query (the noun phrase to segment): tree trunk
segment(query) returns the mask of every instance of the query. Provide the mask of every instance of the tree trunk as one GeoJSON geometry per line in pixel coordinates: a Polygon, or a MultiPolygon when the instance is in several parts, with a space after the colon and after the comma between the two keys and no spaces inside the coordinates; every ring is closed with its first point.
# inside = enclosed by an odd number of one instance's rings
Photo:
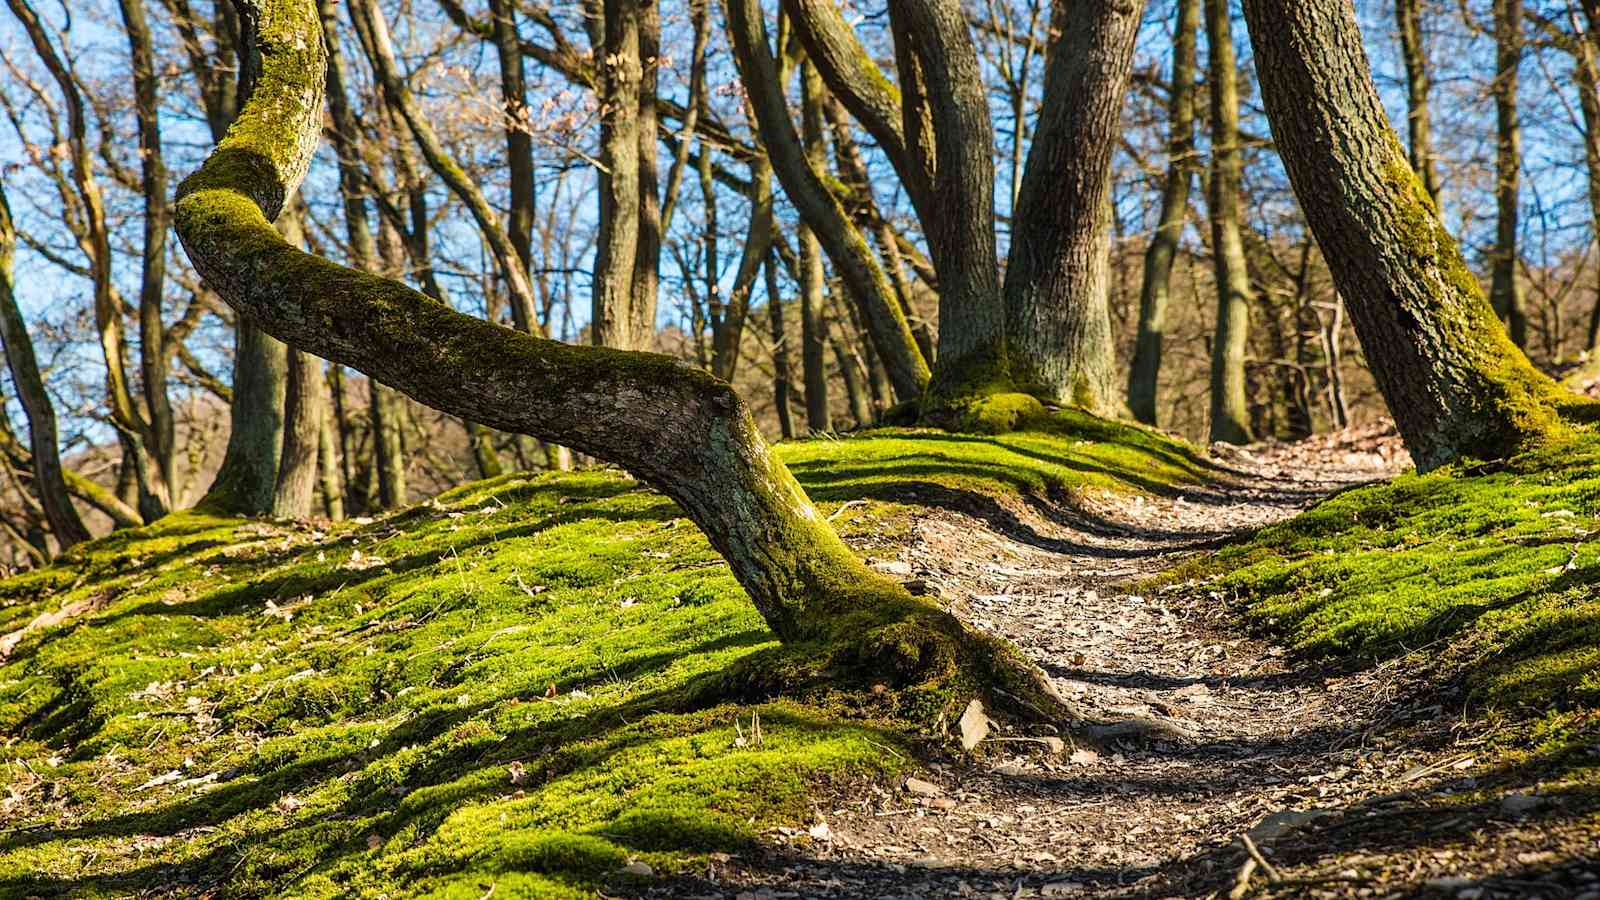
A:
{"type": "Polygon", "coordinates": [[[490,426],[558,442],[623,466],[679,503],[706,534],[782,641],[827,640],[840,652],[834,659],[931,692],[934,721],[943,721],[980,691],[991,704],[1051,720],[1075,720],[1076,713],[1013,647],[966,630],[959,621],[866,567],[831,530],[782,463],[768,451],[745,404],[727,383],[667,356],[559,344],[465,315],[396,281],[349,269],[292,248],[268,223],[304,178],[321,131],[324,58],[315,12],[309,0],[242,0],[254,7],[249,40],[262,48],[262,77],[235,125],[202,167],[180,186],[175,207],[176,231],[197,271],[245,319],[271,328],[285,341],[399,387],[431,407],[490,426]]]}
{"type": "Polygon", "coordinates": [[[1116,387],[1108,302],[1110,245],[1106,214],[1110,193],[1110,156],[1114,146],[1143,2],[1118,3],[1111,0],[1075,0],[1069,7],[1057,6],[1058,21],[1071,23],[1049,57],[1045,73],[1044,96],[1015,214],[1006,280],[1006,315],[1014,376],[1020,387],[1103,414],[1119,411],[1123,401],[1116,387]]]}
{"type": "Polygon", "coordinates": [[[1247,347],[1250,310],[1254,300],[1241,233],[1242,156],[1238,136],[1239,101],[1230,9],[1227,0],[1205,0],[1208,41],[1208,64],[1212,157],[1208,198],[1218,310],[1210,377],[1210,440],[1238,444],[1248,443],[1252,440],[1244,363],[1247,347]]]}
{"type": "Polygon", "coordinates": [[[6,196],[0,185],[0,337],[19,400],[28,419],[33,487],[46,520],[59,548],[63,550],[91,537],[70,500],[60,457],[55,413],[37,364],[34,349],[13,290],[12,275],[16,236],[6,196]]]}
{"type": "Polygon", "coordinates": [[[1352,7],[1343,0],[1244,0],[1262,91],[1276,143],[1293,187],[1349,311],[1374,376],[1418,469],[1428,470],[1463,457],[1502,458],[1559,427],[1555,409],[1567,396],[1534,368],[1505,335],[1386,118],[1371,77],[1352,7]]]}
{"type": "Polygon", "coordinates": [[[791,369],[781,294],[779,290],[776,272],[776,259],[770,253],[764,265],[770,333],[773,342],[774,390],[774,406],[780,425],[780,433],[784,439],[792,439],[796,435],[791,406],[791,369]]]}
{"type": "Polygon", "coordinates": [[[118,0],[130,46],[141,164],[141,185],[145,212],[141,286],[139,298],[140,360],[143,395],[148,416],[147,452],[154,458],[156,476],[150,479],[151,508],[146,514],[147,519],[171,509],[181,491],[177,479],[174,414],[167,393],[169,355],[165,348],[163,314],[166,261],[166,235],[169,223],[167,171],[163,161],[160,132],[158,83],[151,37],[142,0],[118,0]]]}
{"type": "Polygon", "coordinates": [[[197,506],[221,513],[255,515],[271,513],[283,441],[288,352],[284,344],[243,317],[236,322],[233,376],[233,401],[230,407],[231,430],[223,461],[207,493],[197,506]]]}
{"type": "Polygon", "coordinates": [[[1496,238],[1492,256],[1491,302],[1496,313],[1506,322],[1512,341],[1520,348],[1527,348],[1525,295],[1516,274],[1518,265],[1521,135],[1518,117],[1518,73],[1522,52],[1523,0],[1494,0],[1494,26],[1496,46],[1496,73],[1494,85],[1497,142],[1496,163],[1496,191],[1497,213],[1496,238]]]}
{"type": "Polygon", "coordinates": [[[1408,114],[1409,160],[1430,198],[1437,204],[1440,199],[1436,168],[1431,145],[1431,121],[1429,99],[1431,84],[1428,58],[1422,32],[1422,0],[1395,0],[1396,23],[1406,79],[1408,114]]]}
{"type": "Polygon", "coordinates": [[[328,518],[335,521],[341,520],[345,517],[344,502],[344,483],[341,477],[342,453],[336,430],[334,408],[326,405],[319,427],[318,441],[319,485],[323,501],[323,509],[328,518]]]}
{"type": "Polygon", "coordinates": [[[919,215],[939,280],[939,357],[931,389],[936,405],[1011,386],[1011,368],[1007,358],[1007,312],[1001,298],[995,231],[993,130],[978,56],[959,0],[903,0],[889,5],[904,96],[903,119],[910,146],[933,146],[932,156],[917,154],[932,163],[930,192],[919,215]]]}
{"type": "Polygon", "coordinates": [[[929,371],[898,301],[867,242],[811,166],[787,109],[783,81],[773,56],[761,7],[755,0],[731,0],[727,5],[728,26],[741,78],[748,91],[762,141],[778,179],[806,223],[812,228],[867,320],[869,334],[884,360],[897,397],[903,402],[919,397],[929,380],[929,371]]]}
{"type": "Polygon", "coordinates": [[[1173,41],[1171,85],[1168,108],[1168,169],[1162,193],[1158,222],[1145,254],[1138,329],[1129,377],[1128,394],[1130,411],[1138,421],[1153,425],[1157,423],[1157,395],[1172,268],[1185,226],[1194,162],[1194,93],[1197,35],[1201,13],[1201,0],[1179,0],[1173,41]]]}
{"type": "MultiPolygon", "coordinates": [[[[1575,71],[1583,123],[1588,197],[1591,216],[1591,232],[1594,239],[1600,240],[1600,31],[1600,4],[1591,0],[1584,4],[1585,16],[1583,31],[1574,48],[1575,71]]],[[[1587,325],[1584,347],[1592,363],[1600,359],[1600,285],[1597,286],[1587,325]]]]}
{"type": "MultiPolygon", "coordinates": [[[[825,432],[832,428],[826,360],[827,327],[824,312],[824,273],[820,245],[809,229],[802,223],[798,233],[800,302],[802,333],[802,366],[808,431],[825,432]]],[[[803,107],[803,131],[808,157],[815,168],[822,169],[827,165],[822,111],[824,87],[813,66],[802,66],[803,107]]]]}
{"type": "Polygon", "coordinates": [[[321,472],[318,467],[319,447],[327,411],[321,360],[307,353],[290,350],[286,390],[286,406],[282,452],[272,506],[272,515],[280,518],[303,519],[311,515],[315,489],[321,472]]]}

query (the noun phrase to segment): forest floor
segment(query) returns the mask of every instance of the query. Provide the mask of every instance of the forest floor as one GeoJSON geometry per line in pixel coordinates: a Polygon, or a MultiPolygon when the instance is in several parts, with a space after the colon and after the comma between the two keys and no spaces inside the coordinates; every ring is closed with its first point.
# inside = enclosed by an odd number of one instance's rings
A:
{"type": "Polygon", "coordinates": [[[1189,733],[1190,740],[1129,740],[1049,754],[1024,738],[998,738],[999,753],[936,758],[920,780],[836,793],[818,804],[812,828],[773,831],[761,852],[728,859],[708,876],[659,885],[646,897],[807,898],[1316,896],[1565,897],[1600,898],[1600,831],[1590,790],[1562,791],[1562,766],[1508,765],[1495,731],[1527,732],[1465,711],[1470,696],[1461,663],[1439,662],[1443,638],[1375,665],[1339,665],[1241,632],[1239,607],[1221,593],[1162,578],[1176,563],[1293,515],[1337,492],[1397,474],[1405,454],[1392,432],[1369,428],[1295,444],[1221,450],[1219,480],[1177,495],[1123,497],[1097,511],[1012,503],[1005,511],[943,509],[918,519],[913,538],[884,570],[929,581],[968,622],[1018,643],[1068,697],[1105,714],[1164,721],[1189,733]]]}
{"type": "Polygon", "coordinates": [[[1187,738],[1137,738],[1055,751],[1001,725],[971,754],[907,726],[889,690],[754,697],[733,673],[779,664],[784,657],[723,562],[668,501],[614,470],[508,476],[463,486],[412,508],[342,523],[249,521],[185,513],[75,549],[53,567],[0,580],[0,897],[117,897],[810,898],[1317,896],[1600,897],[1600,478],[1600,440],[1587,432],[1503,466],[1394,477],[1404,458],[1395,438],[1375,429],[1206,457],[1159,434],[1062,410],[1026,431],[994,437],[899,429],[781,444],[777,450],[845,539],[880,570],[935,594],[971,623],[1014,640],[1079,704],[1105,717],[1162,721],[1187,738]]]}

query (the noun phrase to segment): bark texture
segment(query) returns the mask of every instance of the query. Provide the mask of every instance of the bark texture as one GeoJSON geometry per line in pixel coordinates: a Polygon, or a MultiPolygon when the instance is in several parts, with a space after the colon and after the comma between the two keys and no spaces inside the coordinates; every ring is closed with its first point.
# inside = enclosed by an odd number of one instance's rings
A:
{"type": "Polygon", "coordinates": [[[1518,109],[1518,70],[1521,64],[1523,40],[1523,0],[1494,0],[1494,27],[1496,46],[1496,74],[1494,84],[1497,144],[1496,155],[1496,238],[1493,250],[1490,300],[1496,312],[1505,322],[1513,342],[1519,347],[1526,347],[1526,299],[1517,274],[1519,251],[1521,133],[1518,109]]]}
{"type": "Polygon", "coordinates": [[[1227,0],[1205,0],[1208,40],[1208,71],[1212,149],[1208,204],[1211,223],[1213,259],[1218,302],[1210,375],[1210,440],[1238,444],[1248,443],[1252,440],[1244,367],[1249,325],[1249,311],[1255,300],[1241,232],[1242,156],[1239,146],[1239,98],[1230,9],[1227,0]]]}
{"type": "Polygon", "coordinates": [[[1145,253],[1138,328],[1134,353],[1130,366],[1128,393],[1129,409],[1137,420],[1152,425],[1157,423],[1157,398],[1167,306],[1170,296],[1171,273],[1184,228],[1195,163],[1194,114],[1197,36],[1201,17],[1202,0],[1179,0],[1173,41],[1171,86],[1168,107],[1168,169],[1163,188],[1157,226],[1145,253]]]}
{"type": "Polygon", "coordinates": [[[1348,308],[1369,365],[1417,467],[1424,471],[1464,457],[1499,459],[1560,427],[1555,410],[1569,399],[1551,380],[1537,371],[1506,336],[1388,122],[1375,89],[1352,7],[1342,0],[1245,0],[1244,5],[1273,136],[1296,193],[1348,308]]]}
{"type": "Polygon", "coordinates": [[[1117,0],[1072,0],[1057,5],[1057,19],[1064,31],[1047,64],[1042,104],[1016,210],[1006,276],[1006,321],[1014,375],[1019,387],[1100,413],[1117,412],[1123,404],[1116,382],[1108,305],[1110,247],[1106,213],[1110,187],[1109,167],[1143,3],[1117,0]]]}

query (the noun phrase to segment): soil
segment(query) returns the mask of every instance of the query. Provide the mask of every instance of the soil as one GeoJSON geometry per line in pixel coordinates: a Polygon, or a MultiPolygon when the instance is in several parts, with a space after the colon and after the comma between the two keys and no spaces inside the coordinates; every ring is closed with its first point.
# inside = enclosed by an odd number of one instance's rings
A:
{"type": "Polygon", "coordinates": [[[1485,747],[1493,725],[1466,716],[1447,647],[1428,647],[1374,668],[1340,671],[1248,635],[1230,598],[1189,590],[1143,591],[1137,585],[1189,555],[1295,513],[1335,491],[1393,474],[1404,458],[1397,441],[1379,427],[1293,444],[1215,452],[1227,475],[1215,485],[1163,498],[1073,498],[1070,503],[932,510],[917,523],[914,542],[878,565],[898,575],[923,580],[969,622],[1022,646],[1068,697],[1105,715],[1165,722],[1191,734],[1189,740],[1130,739],[1093,749],[1080,745],[1059,751],[994,730],[974,755],[935,754],[917,783],[849,786],[819,806],[812,827],[775,832],[755,852],[714,860],[702,875],[660,880],[642,896],[745,899],[804,898],[1325,896],[1566,897],[1600,900],[1600,830],[1581,823],[1588,802],[1526,772],[1502,767],[1485,747]]]}

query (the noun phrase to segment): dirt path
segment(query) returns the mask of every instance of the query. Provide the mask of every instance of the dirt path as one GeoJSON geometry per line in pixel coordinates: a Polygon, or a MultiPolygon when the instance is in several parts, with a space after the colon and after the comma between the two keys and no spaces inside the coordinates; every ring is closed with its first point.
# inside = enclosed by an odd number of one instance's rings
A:
{"type": "Polygon", "coordinates": [[[762,900],[793,897],[1097,897],[1228,896],[1248,867],[1250,895],[1386,896],[1418,891],[1465,898],[1581,895],[1600,883],[1588,865],[1551,858],[1549,826],[1524,821],[1545,801],[1519,795],[1465,817],[1449,799],[1487,776],[1472,750],[1483,738],[1456,723],[1462,699],[1416,678],[1414,660],[1341,676],[1316,661],[1298,661],[1275,646],[1243,637],[1236,615],[1220,602],[1193,605],[1172,594],[1135,596],[1128,586],[1165,569],[1178,557],[1251,528],[1287,517],[1335,490],[1386,475],[1395,457],[1393,445],[1369,440],[1355,445],[1267,449],[1222,460],[1235,473],[1221,484],[1176,498],[1137,501],[1096,513],[1048,517],[1020,509],[1000,534],[977,519],[942,511],[920,522],[916,542],[886,568],[925,579],[945,596],[966,598],[962,616],[1023,646],[1067,694],[1093,709],[1172,722],[1195,735],[1185,743],[1126,741],[1098,751],[1053,755],[1024,742],[975,762],[933,762],[926,785],[840,793],[810,831],[771,835],[771,846],[753,859],[730,859],[701,879],[661,886],[650,895],[762,900]],[[1276,880],[1247,857],[1241,834],[1251,834],[1276,880]]]}

